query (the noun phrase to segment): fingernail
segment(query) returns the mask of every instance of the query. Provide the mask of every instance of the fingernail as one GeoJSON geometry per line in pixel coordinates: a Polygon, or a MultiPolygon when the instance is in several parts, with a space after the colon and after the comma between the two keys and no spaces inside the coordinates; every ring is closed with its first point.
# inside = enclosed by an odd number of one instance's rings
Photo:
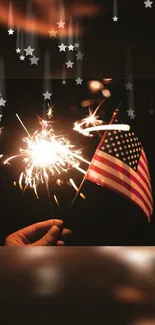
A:
{"type": "Polygon", "coordinates": [[[56,235],[55,236],[59,234],[59,228],[58,227],[54,225],[52,228],[52,235],[56,235]]]}

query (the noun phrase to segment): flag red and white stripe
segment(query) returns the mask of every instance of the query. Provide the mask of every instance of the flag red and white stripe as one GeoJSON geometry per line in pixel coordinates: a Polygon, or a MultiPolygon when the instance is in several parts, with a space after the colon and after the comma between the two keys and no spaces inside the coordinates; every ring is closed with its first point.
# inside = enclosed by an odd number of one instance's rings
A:
{"type": "Polygon", "coordinates": [[[96,183],[101,186],[104,186],[110,189],[118,192],[123,195],[127,197],[142,209],[147,216],[149,221],[153,211],[153,204],[151,184],[149,172],[147,158],[142,147],[136,171],[127,164],[127,163],[103,150],[101,150],[103,145],[106,145],[102,141],[101,142],[95,153],[86,175],[84,179],[88,179],[91,181],[96,183]]]}

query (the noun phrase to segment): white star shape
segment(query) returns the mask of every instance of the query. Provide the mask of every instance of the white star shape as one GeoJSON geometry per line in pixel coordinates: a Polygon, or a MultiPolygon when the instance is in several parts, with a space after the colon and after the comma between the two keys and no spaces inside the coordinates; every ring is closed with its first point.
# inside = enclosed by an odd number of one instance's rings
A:
{"type": "Polygon", "coordinates": [[[153,8],[151,7],[153,3],[154,2],[152,2],[149,0],[148,0],[144,2],[145,6],[145,8],[153,8]]]}
{"type": "Polygon", "coordinates": [[[19,49],[18,47],[16,50],[16,53],[20,53],[21,51],[20,47],[19,49]]]}
{"type": "Polygon", "coordinates": [[[59,29],[60,28],[64,28],[65,22],[64,22],[61,20],[57,23],[59,29]]]}
{"type": "Polygon", "coordinates": [[[29,56],[33,56],[33,53],[34,49],[32,49],[29,45],[28,48],[23,50],[26,52],[26,56],[31,55],[29,56]]]}
{"type": "Polygon", "coordinates": [[[36,64],[34,65],[38,65],[38,62],[39,58],[38,58],[34,55],[31,59],[30,57],[31,63],[31,65],[36,64]]]}
{"type": "Polygon", "coordinates": [[[76,84],[77,85],[82,85],[83,79],[82,80],[79,76],[76,80],[75,78],[76,84]]]}
{"type": "Polygon", "coordinates": [[[74,63],[73,62],[72,63],[70,59],[67,63],[66,61],[67,68],[72,68],[74,63]]]}
{"type": "Polygon", "coordinates": [[[80,51],[76,54],[77,60],[83,60],[84,53],[83,55],[80,51]]]}
{"type": "Polygon", "coordinates": [[[25,60],[25,56],[21,55],[20,58],[21,61],[24,61],[25,60]]]}
{"type": "Polygon", "coordinates": [[[55,30],[53,28],[50,32],[49,30],[50,37],[56,37],[56,34],[59,33],[55,30]]]}
{"type": "Polygon", "coordinates": [[[10,35],[13,35],[14,31],[14,30],[10,28],[8,31],[9,36],[10,35]]]}
{"type": "Polygon", "coordinates": [[[126,84],[125,83],[126,90],[132,90],[133,84],[129,82],[126,84]]]}
{"type": "Polygon", "coordinates": [[[79,43],[75,43],[75,47],[78,48],[79,47],[79,43]]]}
{"type": "Polygon", "coordinates": [[[118,17],[116,16],[113,17],[113,22],[117,22],[118,21],[118,17]]]}
{"type": "Polygon", "coordinates": [[[134,114],[134,110],[133,110],[130,108],[127,112],[129,117],[131,118],[129,119],[135,119],[136,115],[134,114]]]}
{"type": "Polygon", "coordinates": [[[0,100],[0,106],[5,106],[6,100],[5,101],[2,97],[0,100]]]}
{"type": "Polygon", "coordinates": [[[59,52],[64,51],[65,53],[66,49],[67,46],[62,43],[62,44],[58,46],[60,50],[61,51],[59,52]]]}
{"type": "Polygon", "coordinates": [[[73,51],[74,49],[74,47],[71,43],[68,47],[69,51],[73,51]]]}
{"type": "Polygon", "coordinates": [[[52,94],[53,93],[49,93],[48,89],[44,94],[43,92],[44,100],[49,99],[50,101],[52,94]]]}
{"type": "Polygon", "coordinates": [[[66,80],[63,80],[62,83],[64,86],[66,84],[66,80]]]}
{"type": "MultiPolygon", "coordinates": [[[[0,115],[0,120],[1,122],[1,118],[4,116],[2,115],[0,115]]],[[[1,158],[1,154],[0,156],[1,158]]]]}
{"type": "Polygon", "coordinates": [[[118,21],[118,17],[116,16],[115,16],[111,19],[113,19],[113,21],[117,22],[118,21]]]}

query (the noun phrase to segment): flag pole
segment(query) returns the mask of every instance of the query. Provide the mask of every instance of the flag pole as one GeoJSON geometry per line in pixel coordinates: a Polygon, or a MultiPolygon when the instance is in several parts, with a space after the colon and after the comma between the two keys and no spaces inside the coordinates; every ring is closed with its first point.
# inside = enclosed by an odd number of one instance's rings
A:
{"type": "MultiPolygon", "coordinates": [[[[85,175],[76,194],[74,197],[69,209],[70,212],[70,210],[74,204],[76,199],[77,199],[78,196],[81,191],[81,189],[84,183],[86,175],[85,175]]],[[[122,103],[122,101],[114,111],[110,121],[109,124],[109,125],[113,124],[113,123],[117,116],[119,112],[119,108],[122,103]]],[[[100,142],[99,143],[98,147],[100,147],[100,145],[105,139],[109,131],[110,130],[106,130],[104,133],[103,137],[102,137],[100,142]]]]}

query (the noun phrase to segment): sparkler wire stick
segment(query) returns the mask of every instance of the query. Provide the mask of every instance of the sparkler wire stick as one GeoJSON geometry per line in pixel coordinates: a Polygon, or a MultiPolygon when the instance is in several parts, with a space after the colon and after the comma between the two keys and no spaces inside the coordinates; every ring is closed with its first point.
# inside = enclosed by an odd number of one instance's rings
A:
{"type": "MultiPolygon", "coordinates": [[[[76,194],[75,197],[74,197],[69,209],[69,211],[70,211],[74,204],[76,199],[77,199],[78,196],[84,183],[86,175],[85,175],[76,194]]],[[[117,108],[115,110],[110,121],[109,125],[113,124],[113,123],[117,116],[119,112],[119,108],[122,102],[121,102],[117,108]]],[[[110,130],[106,130],[104,133],[104,134],[99,144],[100,147],[101,141],[102,143],[105,139],[109,131],[110,130]]]]}
{"type": "Polygon", "coordinates": [[[30,138],[31,140],[31,136],[23,123],[17,113],[16,116],[23,127],[26,132],[30,138]]]}

